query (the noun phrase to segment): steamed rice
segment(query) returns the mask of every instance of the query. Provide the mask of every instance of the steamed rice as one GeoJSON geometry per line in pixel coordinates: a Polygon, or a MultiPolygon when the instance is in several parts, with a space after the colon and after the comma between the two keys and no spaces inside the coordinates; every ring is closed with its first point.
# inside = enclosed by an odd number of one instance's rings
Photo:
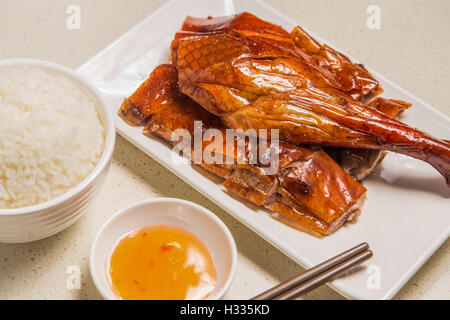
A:
{"type": "Polygon", "coordinates": [[[101,156],[105,139],[105,132],[97,114],[94,102],[67,78],[33,67],[15,67],[0,67],[0,209],[24,207],[38,204],[56,198],[80,183],[93,169],[101,156]]]}

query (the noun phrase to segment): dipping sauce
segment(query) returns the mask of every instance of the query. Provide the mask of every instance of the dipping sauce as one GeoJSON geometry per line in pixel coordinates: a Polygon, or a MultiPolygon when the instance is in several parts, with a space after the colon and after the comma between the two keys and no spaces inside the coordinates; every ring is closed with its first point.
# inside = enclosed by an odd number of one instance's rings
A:
{"type": "Polygon", "coordinates": [[[194,235],[180,228],[162,225],[149,226],[130,232],[121,238],[112,252],[108,269],[112,286],[117,295],[123,300],[166,300],[205,299],[214,289],[216,278],[216,271],[210,254],[206,246],[194,235]]]}

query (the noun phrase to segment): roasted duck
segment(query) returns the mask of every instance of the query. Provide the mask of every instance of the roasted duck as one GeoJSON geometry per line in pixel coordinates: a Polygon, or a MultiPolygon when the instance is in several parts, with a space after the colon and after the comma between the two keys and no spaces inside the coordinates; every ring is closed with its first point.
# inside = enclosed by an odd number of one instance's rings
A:
{"type": "Polygon", "coordinates": [[[194,100],[204,108],[219,117],[226,127],[237,129],[279,129],[280,140],[296,145],[313,145],[394,151],[428,162],[439,171],[450,185],[450,143],[413,128],[366,104],[363,99],[380,91],[379,85],[362,66],[353,64],[342,55],[309,39],[303,30],[296,28],[291,35],[279,27],[263,21],[248,13],[231,17],[199,19],[188,18],[172,44],[172,60],[177,69],[180,91],[194,100]]]}
{"type": "MultiPolygon", "coordinates": [[[[339,164],[351,175],[357,180],[360,181],[369,175],[384,158],[387,152],[382,150],[357,149],[351,148],[345,148],[325,147],[324,150],[339,164]]],[[[411,106],[410,104],[399,100],[385,99],[379,96],[367,105],[378,110],[393,118],[397,118],[407,109],[411,106]]]]}
{"type": "MultiPolygon", "coordinates": [[[[276,175],[264,175],[264,166],[248,164],[217,165],[198,163],[205,169],[225,179],[224,185],[231,193],[246,199],[257,205],[263,206],[286,218],[297,227],[306,227],[322,235],[327,235],[338,229],[346,221],[355,219],[359,212],[366,190],[338,165],[323,151],[280,143],[278,148],[279,160],[279,169],[276,175]]],[[[172,133],[178,129],[185,129],[194,135],[194,121],[202,121],[204,130],[212,128],[225,130],[218,117],[210,113],[189,98],[179,93],[176,69],[170,65],[161,65],[155,69],[149,79],[129,98],[125,100],[120,109],[121,116],[129,123],[133,125],[146,123],[144,133],[155,134],[172,143],[172,133]]],[[[213,148],[214,141],[208,141],[203,144],[203,149],[213,148]]]]}
{"type": "MultiPolygon", "coordinates": [[[[348,221],[354,221],[359,214],[367,190],[355,180],[362,180],[381,162],[387,151],[399,152],[428,162],[440,172],[449,184],[450,174],[450,144],[404,124],[397,119],[402,112],[410,107],[410,103],[377,97],[382,91],[380,84],[363,65],[354,63],[344,55],[314,39],[298,26],[290,33],[249,13],[243,13],[236,16],[204,19],[188,17],[171,44],[172,64],[164,64],[156,68],[147,80],[122,104],[119,113],[128,124],[144,126],[144,134],[157,135],[177,147],[179,142],[173,135],[181,128],[187,132],[191,160],[208,171],[224,179],[223,184],[230,193],[271,210],[274,215],[298,228],[322,235],[329,235],[348,221]],[[279,139],[268,143],[278,156],[278,170],[274,173],[268,171],[265,163],[248,161],[254,145],[244,137],[245,149],[229,148],[239,143],[237,137],[229,137],[224,133],[228,129],[279,129],[279,139]],[[224,140],[202,140],[199,146],[192,138],[195,134],[197,121],[201,122],[201,134],[204,138],[211,129],[223,134],[224,140]],[[217,163],[205,162],[206,153],[223,160],[217,163]]],[[[253,137],[258,142],[270,137],[253,137]]]]}

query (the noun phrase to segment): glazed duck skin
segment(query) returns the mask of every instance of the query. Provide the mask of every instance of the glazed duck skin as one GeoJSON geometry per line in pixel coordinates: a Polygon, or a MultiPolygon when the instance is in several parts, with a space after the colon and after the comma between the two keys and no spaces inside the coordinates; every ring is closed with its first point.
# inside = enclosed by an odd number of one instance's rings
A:
{"type": "Polygon", "coordinates": [[[293,55],[308,62],[317,72],[322,74],[329,81],[329,85],[346,93],[357,99],[365,98],[376,95],[382,91],[381,87],[378,82],[366,69],[363,65],[352,63],[348,57],[325,45],[321,45],[301,28],[297,27],[290,33],[278,26],[263,20],[247,12],[244,12],[235,16],[212,18],[199,18],[187,17],[182,27],[182,32],[175,37],[180,38],[199,33],[219,34],[224,33],[247,39],[266,49],[275,48],[284,51],[289,55],[293,55]]]}
{"type": "Polygon", "coordinates": [[[177,99],[180,95],[178,88],[172,84],[177,83],[177,73],[175,69],[170,67],[161,67],[154,70],[149,78],[144,82],[140,86],[130,97],[125,99],[119,111],[119,113],[124,120],[131,125],[145,125],[154,113],[155,114],[172,103],[172,99],[177,99]],[[171,92],[166,92],[163,90],[174,90],[171,92]]]}
{"type": "MultiPolygon", "coordinates": [[[[281,143],[278,148],[280,169],[276,175],[263,175],[264,168],[257,165],[215,165],[199,164],[205,169],[226,179],[224,185],[230,192],[256,204],[270,209],[293,222],[323,235],[332,233],[348,220],[359,214],[359,210],[367,190],[352,178],[323,151],[293,146],[281,143]]],[[[193,123],[198,120],[202,121],[204,129],[215,128],[221,130],[225,129],[217,117],[208,112],[190,99],[178,93],[176,73],[171,65],[162,65],[156,68],[148,80],[129,98],[122,104],[119,114],[130,123],[138,123],[144,113],[151,114],[146,119],[145,133],[157,135],[172,143],[170,134],[177,129],[184,129],[193,134],[193,123]],[[146,99],[152,96],[164,105],[148,104],[146,99]],[[143,101],[140,97],[147,97],[143,101]]],[[[203,145],[204,150],[214,143],[207,141],[203,145]]]]}
{"type": "Polygon", "coordinates": [[[291,31],[291,36],[295,44],[303,53],[302,57],[311,64],[321,68],[325,68],[331,72],[335,81],[340,84],[340,90],[348,94],[358,100],[370,98],[382,92],[382,89],[378,82],[362,64],[353,64],[350,59],[341,53],[315,40],[300,27],[298,26],[291,31]]]}
{"type": "MultiPolygon", "coordinates": [[[[210,18],[206,19],[187,17],[183,25],[181,34],[177,37],[194,35],[188,32],[231,33],[249,36],[255,36],[262,35],[266,38],[286,39],[282,45],[287,46],[300,57],[316,67],[318,71],[326,70],[326,74],[334,83],[338,83],[337,88],[349,94],[356,99],[366,101],[383,91],[378,82],[367,70],[362,64],[353,64],[349,58],[333,49],[316,41],[300,27],[294,28],[290,34],[282,28],[258,18],[250,13],[245,12],[233,17],[210,18]],[[293,42],[296,48],[292,47],[293,42]]],[[[387,152],[379,150],[329,148],[325,150],[358,181],[366,177],[384,157],[387,152]]],[[[392,113],[392,110],[400,106],[397,101],[378,98],[376,102],[376,106],[372,106],[385,113],[392,113]]],[[[394,114],[389,114],[394,118],[394,114]]]]}
{"type": "Polygon", "coordinates": [[[226,33],[197,33],[177,38],[172,45],[173,59],[177,66],[180,90],[209,111],[219,116],[227,127],[238,129],[279,129],[281,140],[297,145],[305,144],[393,151],[426,161],[436,168],[450,184],[450,144],[404,124],[338,90],[323,73],[318,72],[316,68],[278,45],[278,39],[272,48],[266,37],[263,46],[247,37],[240,37],[226,33]]]}
{"type": "MultiPolygon", "coordinates": [[[[387,152],[382,150],[356,149],[348,149],[329,147],[323,149],[354,178],[358,181],[362,180],[372,173],[377,166],[384,158],[387,152]]],[[[378,97],[367,105],[378,110],[393,118],[397,118],[407,109],[411,107],[411,104],[403,101],[378,97]]]]}
{"type": "MultiPolygon", "coordinates": [[[[367,101],[383,91],[378,82],[367,70],[362,64],[354,64],[349,58],[333,49],[316,41],[300,27],[294,28],[290,34],[282,28],[262,20],[251,14],[245,12],[233,17],[210,18],[206,19],[187,17],[183,25],[181,34],[177,37],[192,35],[192,32],[199,32],[239,34],[239,36],[256,36],[261,35],[268,39],[285,39],[279,44],[289,48],[293,52],[323,73],[331,80],[330,84],[335,82],[337,88],[358,100],[367,101]]],[[[378,163],[380,163],[386,154],[385,151],[378,150],[331,148],[325,150],[357,180],[361,180],[371,173],[378,163]]],[[[395,100],[377,99],[377,107],[388,109],[397,108],[399,105],[395,100]]],[[[388,114],[389,110],[377,109],[388,114]]]]}

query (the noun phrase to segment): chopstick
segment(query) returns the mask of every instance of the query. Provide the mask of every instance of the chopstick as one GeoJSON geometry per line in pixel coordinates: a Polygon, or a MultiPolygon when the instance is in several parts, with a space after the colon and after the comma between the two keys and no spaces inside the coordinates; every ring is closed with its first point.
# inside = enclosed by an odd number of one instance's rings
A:
{"type": "Polygon", "coordinates": [[[253,298],[250,300],[287,300],[308,292],[322,285],[336,277],[340,274],[357,265],[369,259],[373,254],[367,243],[361,243],[361,244],[334,257],[281,284],[272,288],[253,298]]]}

